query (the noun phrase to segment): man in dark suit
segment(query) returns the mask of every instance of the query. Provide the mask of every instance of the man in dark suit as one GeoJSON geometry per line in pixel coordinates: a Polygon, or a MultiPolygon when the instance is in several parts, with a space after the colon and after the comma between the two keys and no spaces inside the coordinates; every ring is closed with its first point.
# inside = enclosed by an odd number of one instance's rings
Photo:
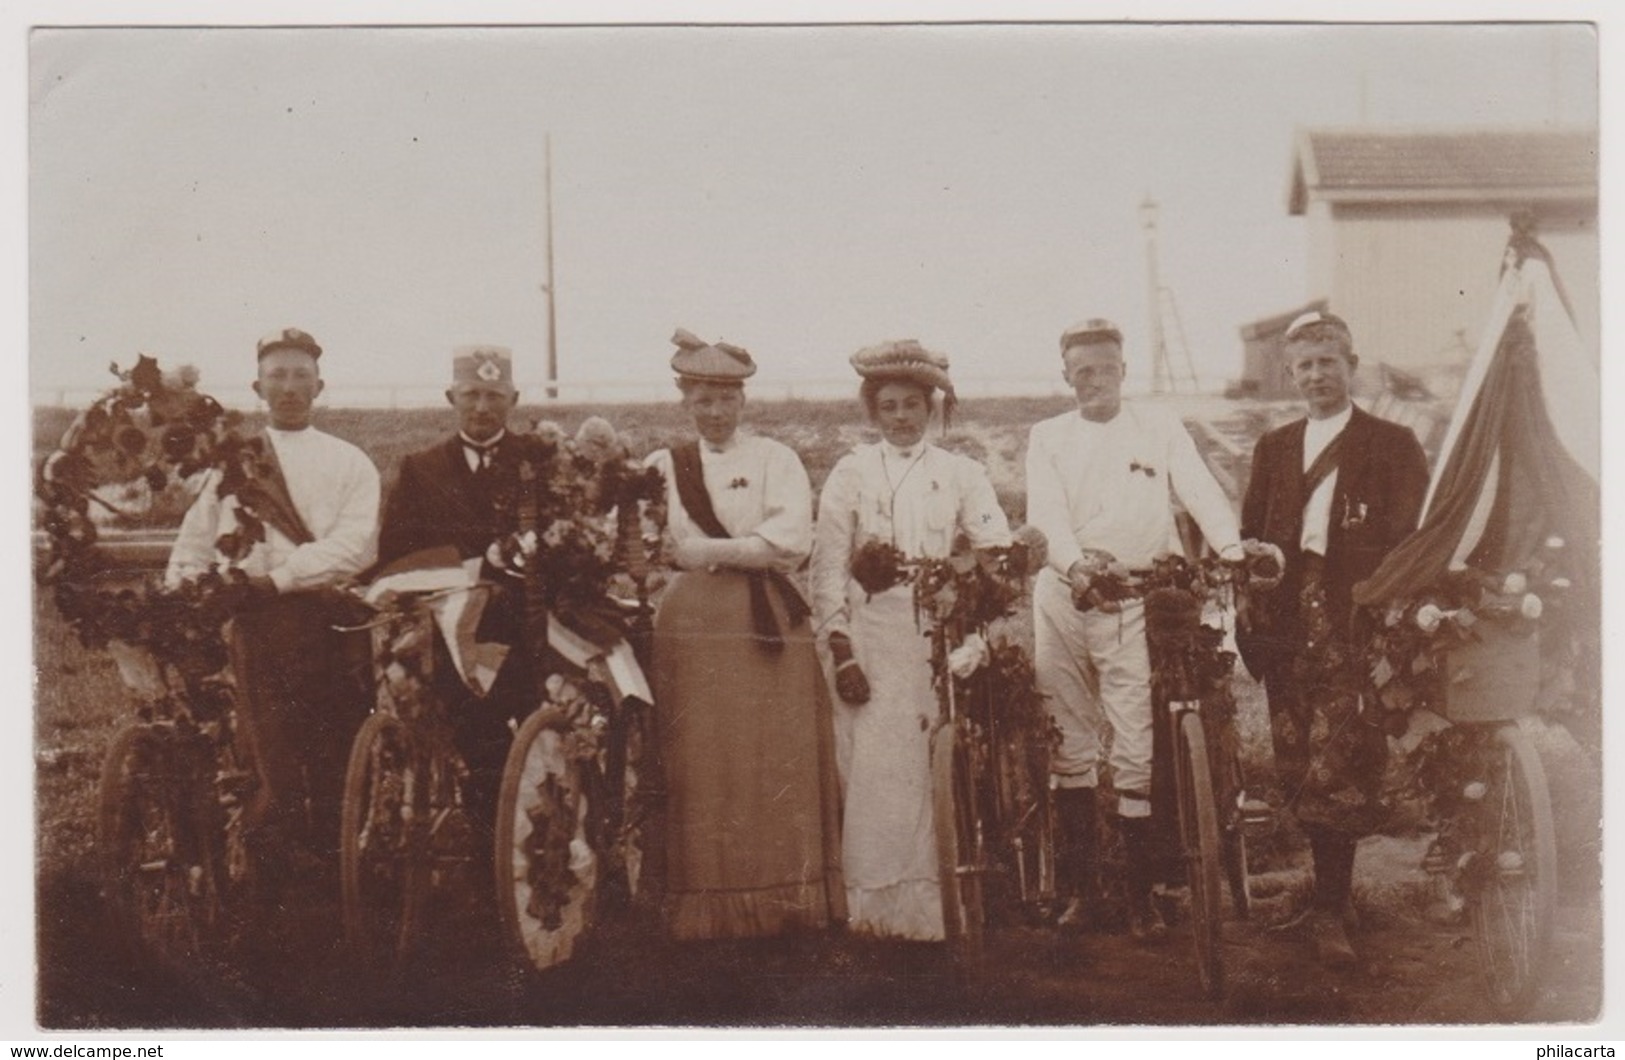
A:
{"type": "Polygon", "coordinates": [[[1412,431],[1363,412],[1351,400],[1352,375],[1358,363],[1347,323],[1330,313],[1308,312],[1290,323],[1284,338],[1287,369],[1306,403],[1308,416],[1267,433],[1257,442],[1242,511],[1241,535],[1278,545],[1287,561],[1282,584],[1254,600],[1238,646],[1250,672],[1265,683],[1278,776],[1289,805],[1312,844],[1315,884],[1307,922],[1318,959],[1329,964],[1351,964],[1357,959],[1346,932],[1353,918],[1350,897],[1356,842],[1378,825],[1387,744],[1378,710],[1361,699],[1366,682],[1359,646],[1360,621],[1351,600],[1353,586],[1371,574],[1388,552],[1416,528],[1428,485],[1427,459],[1412,431]]]}
{"type": "MultiPolygon", "coordinates": [[[[405,457],[384,507],[379,536],[380,570],[412,564],[406,557],[432,549],[440,553],[439,562],[462,562],[483,557],[497,558],[494,543],[517,528],[518,475],[527,437],[509,435],[506,422],[518,399],[508,348],[482,345],[457,348],[453,358],[453,381],[445,396],[457,413],[459,431],[445,441],[405,457]]],[[[471,803],[481,821],[490,818],[511,734],[508,722],[529,712],[531,684],[523,631],[523,600],[518,584],[488,561],[481,565],[485,579],[500,584],[485,605],[476,636],[477,641],[505,644],[512,648],[488,692],[463,684],[443,642],[437,645],[436,688],[454,719],[458,746],[470,768],[471,803]]]]}

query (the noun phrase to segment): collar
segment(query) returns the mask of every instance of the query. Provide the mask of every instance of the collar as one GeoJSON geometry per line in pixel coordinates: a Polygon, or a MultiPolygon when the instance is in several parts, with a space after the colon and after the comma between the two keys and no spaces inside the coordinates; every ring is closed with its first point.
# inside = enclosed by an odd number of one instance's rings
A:
{"type": "Polygon", "coordinates": [[[268,424],[264,429],[266,434],[274,440],[294,439],[311,436],[316,432],[309,426],[295,430],[290,430],[273,427],[268,424]]]}
{"type": "Polygon", "coordinates": [[[730,452],[738,447],[742,439],[740,434],[737,430],[725,443],[715,444],[703,438],[699,439],[700,449],[704,452],[715,454],[722,454],[730,452]]]}
{"type": "Polygon", "coordinates": [[[1355,406],[1352,401],[1340,413],[1321,419],[1306,417],[1308,431],[1318,434],[1335,434],[1341,431],[1351,420],[1355,406]]]}
{"type": "Polygon", "coordinates": [[[464,448],[480,451],[494,450],[504,439],[506,435],[505,429],[500,431],[495,435],[484,442],[479,442],[470,438],[464,433],[460,431],[457,436],[464,448]]]}
{"type": "Polygon", "coordinates": [[[923,457],[927,447],[923,438],[918,442],[907,448],[901,448],[883,438],[879,444],[883,458],[902,462],[909,462],[923,457]]]}

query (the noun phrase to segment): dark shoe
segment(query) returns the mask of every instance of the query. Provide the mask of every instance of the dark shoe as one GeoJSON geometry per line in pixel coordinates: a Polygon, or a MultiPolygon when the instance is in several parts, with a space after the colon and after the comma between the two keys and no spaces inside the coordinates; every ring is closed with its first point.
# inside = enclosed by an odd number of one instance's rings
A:
{"type": "Polygon", "coordinates": [[[1358,957],[1351,944],[1340,916],[1316,911],[1308,920],[1310,937],[1316,959],[1323,965],[1330,967],[1345,968],[1358,964],[1358,957]]]}
{"type": "Polygon", "coordinates": [[[1082,897],[1073,897],[1067,901],[1062,911],[1055,921],[1055,926],[1062,931],[1081,932],[1087,929],[1091,919],[1087,905],[1082,897]]]}

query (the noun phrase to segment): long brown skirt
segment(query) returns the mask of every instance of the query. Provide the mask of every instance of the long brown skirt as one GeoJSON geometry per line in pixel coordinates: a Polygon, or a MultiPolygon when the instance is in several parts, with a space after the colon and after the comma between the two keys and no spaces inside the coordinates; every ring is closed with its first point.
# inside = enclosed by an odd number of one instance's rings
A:
{"type": "MultiPolygon", "coordinates": [[[[825,927],[845,920],[844,888],[839,867],[839,799],[829,698],[807,623],[787,632],[782,650],[769,652],[753,634],[746,574],[690,572],[677,575],[663,596],[655,622],[653,680],[667,788],[665,900],[668,930],[675,939],[763,936],[825,927]]],[[[788,624],[781,599],[768,592],[781,630],[788,624]]]]}

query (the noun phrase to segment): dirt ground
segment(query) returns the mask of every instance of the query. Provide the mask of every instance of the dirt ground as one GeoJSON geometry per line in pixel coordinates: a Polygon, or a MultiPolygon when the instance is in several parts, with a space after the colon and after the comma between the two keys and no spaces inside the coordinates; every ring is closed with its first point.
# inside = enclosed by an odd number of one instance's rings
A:
{"type": "MultiPolygon", "coordinates": [[[[592,949],[567,966],[544,975],[528,974],[496,956],[492,939],[465,937],[460,949],[420,963],[401,975],[357,974],[337,948],[334,910],[311,907],[273,920],[306,919],[274,947],[232,968],[137,972],[126,964],[101,958],[89,902],[41,930],[45,951],[70,950],[43,966],[41,1024],[58,1029],[107,1027],[778,1026],[1429,1024],[1496,1022],[1475,981],[1476,955],[1466,930],[1380,922],[1358,935],[1363,965],[1346,973],[1328,971],[1309,961],[1301,939],[1236,922],[1226,927],[1227,991],[1220,1001],[1199,997],[1186,934],[1178,931],[1160,948],[1140,947],[1124,936],[1059,934],[1048,929],[1012,928],[991,935],[980,973],[957,974],[939,945],[876,942],[832,936],[770,941],[674,945],[626,923],[606,925],[592,949]]],[[[1526,1018],[1534,1022],[1585,1022],[1599,1015],[1601,970],[1593,919],[1572,905],[1561,909],[1547,987],[1526,1018]]]]}
{"type": "MultiPolygon", "coordinates": [[[[1342,973],[1312,963],[1303,939],[1268,927],[1284,918],[1308,882],[1302,849],[1289,842],[1259,844],[1253,866],[1254,916],[1225,924],[1226,990],[1216,1001],[1200,996],[1188,931],[1180,925],[1161,947],[1136,946],[1125,934],[1063,934],[1008,918],[990,931],[980,969],[957,970],[940,945],[879,942],[839,935],[733,943],[668,943],[646,917],[607,915],[574,961],[542,975],[514,965],[495,932],[498,919],[490,905],[435,909],[423,958],[394,974],[358,966],[341,942],[336,874],[296,881],[265,906],[243,948],[220,961],[167,968],[134,965],[112,944],[98,888],[92,823],[96,779],[106,748],[129,710],[109,660],[71,642],[41,603],[37,605],[36,800],[37,1019],[47,1029],[140,1028],[795,1026],[1412,1025],[1498,1022],[1477,979],[1479,962],[1467,923],[1441,924],[1428,916],[1434,881],[1420,871],[1426,834],[1373,837],[1360,846],[1356,883],[1361,964],[1342,973]]],[[[1558,826],[1559,910],[1543,991],[1523,1019],[1538,1023],[1584,1023],[1599,1019],[1602,1000],[1600,782],[1596,757],[1555,727],[1535,733],[1551,784],[1558,826]]],[[[1267,746],[1260,696],[1238,686],[1244,745],[1267,746]]]]}
{"type": "MultiPolygon", "coordinates": [[[[1198,990],[1188,931],[1179,924],[1164,945],[1150,947],[1114,934],[1062,934],[1050,928],[1008,923],[991,931],[980,968],[959,970],[940,945],[880,942],[833,934],[776,940],[674,944],[662,940],[654,925],[631,914],[602,920],[587,948],[572,963],[539,975],[507,959],[488,907],[441,908],[426,955],[398,973],[358,968],[341,944],[334,880],[309,880],[289,887],[261,920],[250,944],[228,962],[167,968],[135,967],[108,945],[94,880],[74,871],[40,878],[40,1023],[48,1028],[177,1027],[236,1028],[494,1026],[820,1026],[1452,1024],[1497,1022],[1477,979],[1478,957],[1467,925],[1433,924],[1422,912],[1432,882],[1418,871],[1423,841],[1377,838],[1363,844],[1356,890],[1363,925],[1355,940],[1363,961],[1344,973],[1313,963],[1303,938],[1271,927],[1303,880],[1292,867],[1258,877],[1254,917],[1224,926],[1225,996],[1207,1001],[1198,990]]],[[[1532,1022],[1588,1022],[1601,1011],[1600,915],[1594,905],[1564,893],[1544,990],[1525,1018],[1532,1022]]]]}

